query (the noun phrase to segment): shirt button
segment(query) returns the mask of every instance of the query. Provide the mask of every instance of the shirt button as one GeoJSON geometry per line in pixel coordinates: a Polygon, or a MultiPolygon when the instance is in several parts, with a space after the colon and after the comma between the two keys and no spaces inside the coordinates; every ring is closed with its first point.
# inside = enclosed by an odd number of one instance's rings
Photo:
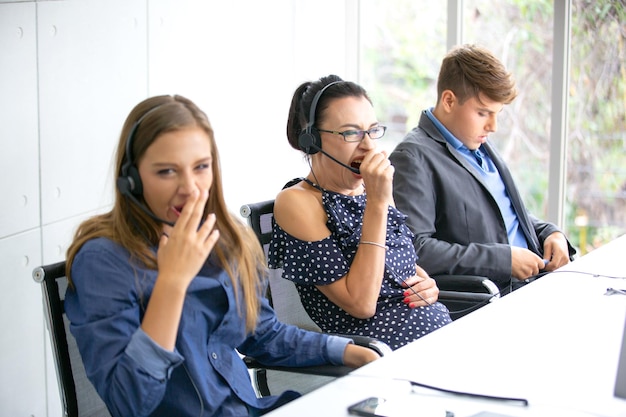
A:
{"type": "Polygon", "coordinates": [[[214,351],[211,355],[213,359],[217,359],[217,355],[218,356],[214,351]]]}

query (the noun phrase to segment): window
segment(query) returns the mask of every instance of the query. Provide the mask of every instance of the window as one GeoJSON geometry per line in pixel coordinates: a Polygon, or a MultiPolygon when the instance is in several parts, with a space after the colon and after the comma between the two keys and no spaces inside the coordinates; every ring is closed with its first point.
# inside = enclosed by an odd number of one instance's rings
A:
{"type": "Polygon", "coordinates": [[[360,27],[360,35],[362,46],[359,82],[366,88],[374,104],[379,120],[388,127],[387,133],[379,145],[385,149],[392,149],[403,138],[407,131],[417,125],[421,111],[425,108],[434,106],[436,99],[436,83],[440,62],[446,51],[446,2],[417,2],[409,0],[367,0],[360,3],[361,22],[360,27]]]}
{"type": "Polygon", "coordinates": [[[583,253],[604,244],[626,232],[626,3],[622,1],[600,0],[596,1],[572,0],[571,66],[570,77],[567,191],[568,227],[569,233],[578,235],[579,247],[583,253]]]}
{"type": "MultiPolygon", "coordinates": [[[[626,232],[626,85],[626,7],[623,2],[606,1],[571,0],[570,85],[569,89],[565,218],[564,230],[572,242],[584,253],[609,241],[626,232]]],[[[551,95],[552,77],[563,77],[553,73],[554,6],[552,0],[464,0],[463,5],[462,43],[476,43],[487,47],[504,62],[516,79],[519,95],[500,115],[498,130],[490,139],[509,164],[528,209],[538,217],[547,218],[551,119],[551,95]]],[[[437,74],[441,60],[446,53],[447,7],[445,2],[414,2],[407,0],[369,0],[360,2],[361,21],[360,26],[361,52],[360,81],[370,92],[380,121],[390,127],[383,144],[391,150],[416,123],[421,110],[435,104],[437,74]]]]}

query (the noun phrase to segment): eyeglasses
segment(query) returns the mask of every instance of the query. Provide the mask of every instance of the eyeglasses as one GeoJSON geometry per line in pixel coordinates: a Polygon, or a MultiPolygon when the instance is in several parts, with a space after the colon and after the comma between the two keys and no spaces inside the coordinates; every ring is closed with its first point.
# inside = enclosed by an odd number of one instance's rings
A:
{"type": "Polygon", "coordinates": [[[367,130],[347,130],[342,132],[329,130],[317,129],[319,131],[343,136],[344,142],[360,142],[364,139],[366,133],[373,140],[379,139],[383,137],[386,131],[387,126],[377,126],[367,130]]]}

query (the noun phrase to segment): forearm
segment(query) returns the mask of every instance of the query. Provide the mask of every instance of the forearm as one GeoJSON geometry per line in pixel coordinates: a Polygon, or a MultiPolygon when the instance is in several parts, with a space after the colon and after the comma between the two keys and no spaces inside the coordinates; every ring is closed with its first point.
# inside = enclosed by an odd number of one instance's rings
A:
{"type": "Polygon", "coordinates": [[[371,317],[375,312],[384,274],[386,251],[385,247],[387,215],[388,206],[383,207],[371,205],[366,207],[363,219],[362,233],[360,242],[347,274],[340,280],[328,286],[317,286],[333,303],[338,305],[352,316],[365,319],[371,317]]]}
{"type": "Polygon", "coordinates": [[[176,282],[175,278],[169,279],[163,276],[158,276],[143,319],[141,326],[144,332],[156,343],[165,349],[172,351],[175,345],[179,325],[186,292],[186,288],[176,282]]]}
{"type": "Polygon", "coordinates": [[[238,346],[237,350],[242,353],[253,357],[262,363],[269,365],[288,366],[311,366],[327,364],[342,364],[345,347],[350,341],[343,338],[306,330],[279,322],[268,304],[264,301],[259,322],[255,331],[242,345],[238,346]]]}
{"type": "Polygon", "coordinates": [[[384,272],[386,252],[386,233],[388,206],[384,205],[371,206],[367,205],[364,212],[361,239],[346,279],[346,283],[350,296],[366,300],[367,304],[375,304],[379,294],[384,272]]]}

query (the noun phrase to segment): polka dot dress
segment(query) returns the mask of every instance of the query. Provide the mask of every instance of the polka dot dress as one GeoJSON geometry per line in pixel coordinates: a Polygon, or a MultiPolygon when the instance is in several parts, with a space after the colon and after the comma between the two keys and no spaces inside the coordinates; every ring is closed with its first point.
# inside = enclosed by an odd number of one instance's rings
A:
{"type": "Polygon", "coordinates": [[[268,261],[271,268],[283,268],[283,278],[291,280],[295,283],[304,307],[311,318],[324,332],[364,335],[374,337],[388,344],[392,349],[396,349],[451,322],[448,310],[440,303],[412,309],[403,303],[403,289],[400,283],[415,274],[415,266],[417,259],[412,242],[413,234],[405,224],[406,216],[393,207],[389,207],[387,226],[386,244],[389,248],[386,253],[385,270],[375,315],[368,319],[359,319],[351,316],[324,296],[315,286],[327,285],[343,278],[347,273],[356,253],[361,234],[361,220],[365,209],[366,195],[350,196],[322,190],[322,201],[328,217],[327,226],[331,232],[330,236],[322,240],[311,242],[299,240],[288,234],[277,225],[274,226],[268,261]]]}

